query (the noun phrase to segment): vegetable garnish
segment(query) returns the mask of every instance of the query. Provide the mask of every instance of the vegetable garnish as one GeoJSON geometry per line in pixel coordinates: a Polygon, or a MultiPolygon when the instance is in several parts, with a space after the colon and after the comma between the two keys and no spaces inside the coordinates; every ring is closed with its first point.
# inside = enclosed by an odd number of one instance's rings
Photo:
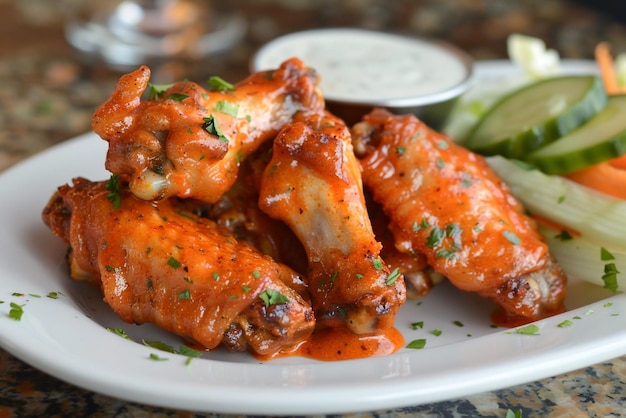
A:
{"type": "Polygon", "coordinates": [[[20,305],[13,302],[11,302],[10,305],[9,317],[14,320],[16,321],[20,321],[24,313],[23,308],[24,305],[20,305]]]}
{"type": "Polygon", "coordinates": [[[182,263],[180,261],[173,257],[170,257],[168,260],[167,264],[174,269],[177,269],[182,266],[182,263]]]}
{"type": "Polygon", "coordinates": [[[515,329],[515,333],[525,335],[539,335],[539,327],[536,325],[532,324],[521,327],[515,329]]]}
{"type": "Polygon", "coordinates": [[[565,320],[561,322],[557,325],[557,327],[562,328],[569,327],[573,325],[573,322],[569,320],[565,320]]]}
{"type": "Polygon", "coordinates": [[[605,282],[603,287],[613,292],[617,292],[618,286],[617,276],[620,272],[617,269],[615,263],[607,263],[604,268],[604,273],[601,279],[605,282]]]}
{"type": "Polygon", "coordinates": [[[121,204],[120,185],[120,179],[118,174],[112,174],[109,179],[105,185],[105,188],[108,192],[106,196],[107,200],[109,200],[112,204],[114,209],[118,210],[121,204]]]}
{"type": "Polygon", "coordinates": [[[235,86],[218,76],[213,76],[209,78],[208,83],[214,91],[233,91],[235,90],[235,86]]]}
{"type": "Polygon", "coordinates": [[[195,350],[189,347],[184,345],[180,345],[178,352],[178,353],[187,357],[186,363],[184,364],[189,365],[192,359],[200,357],[203,353],[200,351],[195,350]]]}
{"type": "Polygon", "coordinates": [[[174,93],[168,96],[167,95],[167,99],[177,102],[180,102],[188,98],[189,96],[189,95],[182,93],[174,93]]]}
{"type": "Polygon", "coordinates": [[[258,296],[265,302],[265,306],[268,307],[271,305],[279,304],[283,304],[289,302],[289,298],[277,291],[272,289],[267,289],[258,296]]]}
{"type": "Polygon", "coordinates": [[[411,341],[406,347],[406,348],[417,349],[421,349],[425,348],[426,344],[426,339],[418,339],[411,341]]]}
{"type": "Polygon", "coordinates": [[[230,115],[234,117],[237,117],[238,112],[239,108],[239,105],[233,103],[225,100],[220,100],[222,101],[218,101],[214,109],[215,112],[221,112],[230,115]]]}
{"type": "Polygon", "coordinates": [[[399,272],[399,268],[396,267],[388,276],[385,282],[387,285],[391,285],[396,282],[399,277],[400,277],[401,273],[399,272]]]}
{"type": "Polygon", "coordinates": [[[123,329],[119,328],[105,328],[109,331],[123,338],[131,340],[127,333],[123,329]]]}
{"type": "Polygon", "coordinates": [[[229,143],[229,139],[226,137],[215,119],[213,113],[208,117],[203,117],[204,123],[203,128],[208,132],[213,135],[217,136],[219,141],[222,142],[229,143]]]}
{"type": "Polygon", "coordinates": [[[424,325],[424,323],[423,321],[419,321],[410,324],[411,329],[415,330],[420,329],[422,329],[424,325]]]}
{"type": "Polygon", "coordinates": [[[159,361],[165,361],[170,360],[166,357],[162,357],[157,355],[158,354],[150,353],[149,358],[150,360],[159,361]]]}
{"type": "Polygon", "coordinates": [[[158,84],[148,83],[149,89],[149,98],[150,100],[154,100],[160,98],[164,92],[175,85],[174,83],[170,84],[158,84]]]}

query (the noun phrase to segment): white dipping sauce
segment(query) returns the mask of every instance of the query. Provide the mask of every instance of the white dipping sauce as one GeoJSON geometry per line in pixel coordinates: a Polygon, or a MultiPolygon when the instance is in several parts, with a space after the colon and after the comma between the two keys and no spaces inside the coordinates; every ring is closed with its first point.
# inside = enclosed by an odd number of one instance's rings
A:
{"type": "MultiPolygon", "coordinates": [[[[424,40],[358,29],[322,29],[295,33],[278,38],[262,47],[253,59],[253,66],[255,71],[275,68],[288,58],[297,57],[320,74],[322,91],[328,99],[343,102],[399,105],[410,104],[419,104],[419,98],[446,93],[464,83],[470,75],[470,63],[453,50],[424,40]]],[[[450,97],[439,97],[444,100],[450,97]]],[[[452,91],[451,95],[458,94],[452,91]]]]}

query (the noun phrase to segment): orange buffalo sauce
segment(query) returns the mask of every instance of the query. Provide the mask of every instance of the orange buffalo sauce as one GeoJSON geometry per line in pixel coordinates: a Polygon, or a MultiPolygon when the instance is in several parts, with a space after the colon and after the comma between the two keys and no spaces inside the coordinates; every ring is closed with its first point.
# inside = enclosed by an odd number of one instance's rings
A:
{"type": "Polygon", "coordinates": [[[396,329],[392,328],[372,334],[358,335],[352,333],[344,327],[317,328],[311,337],[301,343],[291,351],[282,351],[273,355],[265,356],[253,354],[258,360],[265,361],[281,357],[300,356],[322,361],[334,361],[364,358],[392,354],[404,346],[404,339],[401,333],[396,329]]]}

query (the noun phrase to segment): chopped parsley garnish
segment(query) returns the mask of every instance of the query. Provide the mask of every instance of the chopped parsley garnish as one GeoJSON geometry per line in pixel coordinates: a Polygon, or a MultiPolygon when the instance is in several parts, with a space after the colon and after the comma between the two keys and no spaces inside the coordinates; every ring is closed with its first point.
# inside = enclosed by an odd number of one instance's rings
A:
{"type": "Polygon", "coordinates": [[[217,136],[219,141],[222,142],[228,143],[229,139],[223,133],[213,115],[212,113],[209,117],[203,117],[204,123],[203,128],[209,133],[217,136]]]}
{"type": "Polygon", "coordinates": [[[254,278],[258,279],[260,276],[261,275],[259,271],[257,270],[253,270],[255,271],[251,271],[253,272],[251,273],[254,278]]]}
{"type": "Polygon", "coordinates": [[[151,341],[142,340],[143,344],[146,346],[170,353],[176,353],[176,350],[171,346],[161,341],[155,341],[149,342],[151,341]]]}
{"type": "Polygon", "coordinates": [[[427,238],[426,244],[428,247],[433,249],[441,245],[446,234],[444,230],[436,226],[434,227],[433,227],[428,237],[427,238]]]}
{"type": "Polygon", "coordinates": [[[242,289],[243,293],[246,293],[250,291],[251,289],[251,287],[247,285],[243,285],[245,286],[242,286],[242,289]]]}
{"type": "Polygon", "coordinates": [[[602,279],[604,283],[603,287],[613,292],[617,292],[618,286],[617,276],[620,272],[617,269],[615,263],[607,263],[604,267],[604,273],[602,279]]]}
{"type": "Polygon", "coordinates": [[[406,147],[399,146],[397,147],[396,148],[396,154],[399,156],[403,156],[406,151],[406,147]]]}
{"type": "Polygon", "coordinates": [[[178,353],[187,357],[186,364],[187,365],[189,365],[192,359],[200,357],[203,353],[200,351],[195,350],[189,347],[184,345],[180,345],[178,352],[178,353]]]}
{"type": "Polygon", "coordinates": [[[159,361],[165,361],[170,360],[166,357],[162,357],[156,354],[152,353],[150,353],[149,358],[150,360],[159,361]]]}
{"type": "Polygon", "coordinates": [[[383,269],[383,263],[381,259],[380,258],[376,258],[372,260],[372,262],[374,269],[379,271],[383,269]]]}
{"type": "Polygon", "coordinates": [[[268,307],[271,305],[279,304],[283,304],[289,302],[289,298],[277,291],[272,289],[267,289],[258,296],[265,302],[265,306],[268,307]]]}
{"type": "Polygon", "coordinates": [[[126,332],[123,329],[119,328],[107,328],[107,330],[125,339],[129,339],[130,341],[130,338],[126,332]]]}
{"type": "Polygon", "coordinates": [[[516,334],[531,335],[539,335],[539,328],[537,325],[531,324],[526,326],[525,326],[515,329],[516,334]]]}
{"type": "Polygon", "coordinates": [[[419,322],[414,322],[410,324],[410,328],[413,330],[422,329],[424,325],[424,322],[422,321],[417,321],[419,322]]]}
{"type": "Polygon", "coordinates": [[[149,89],[149,98],[150,100],[154,100],[160,98],[163,94],[167,90],[175,85],[175,83],[169,84],[158,84],[148,83],[149,89]]]}
{"type": "Polygon", "coordinates": [[[418,339],[411,341],[406,347],[406,348],[417,349],[423,349],[426,345],[426,339],[418,339]]]}
{"type": "Polygon", "coordinates": [[[225,100],[221,100],[219,101],[218,101],[214,109],[215,112],[221,112],[230,115],[236,118],[239,110],[239,105],[225,100]]]}
{"type": "Polygon", "coordinates": [[[214,91],[233,91],[235,90],[235,86],[218,76],[213,76],[209,78],[208,83],[214,91]]]}
{"type": "Polygon", "coordinates": [[[460,321],[457,320],[453,321],[453,324],[457,326],[458,327],[464,327],[464,324],[460,321]]]}
{"type": "Polygon", "coordinates": [[[557,235],[556,233],[555,238],[561,241],[568,241],[573,239],[572,235],[566,230],[561,230],[557,235]]]}
{"type": "Polygon", "coordinates": [[[118,174],[112,174],[109,179],[105,185],[105,188],[108,192],[106,196],[107,200],[111,202],[115,210],[119,209],[121,204],[120,185],[120,179],[118,174]]]}
{"type": "Polygon", "coordinates": [[[600,256],[602,261],[606,261],[613,260],[615,259],[614,255],[609,251],[603,247],[601,247],[600,250],[600,256]]]}
{"type": "Polygon", "coordinates": [[[399,268],[396,267],[387,277],[385,282],[387,286],[388,285],[391,285],[395,283],[400,276],[402,274],[399,272],[399,268]]]}
{"type": "Polygon", "coordinates": [[[170,94],[172,95],[167,96],[167,99],[177,102],[180,102],[188,98],[190,96],[188,95],[183,93],[179,93],[178,92],[174,93],[170,94]]]}
{"type": "Polygon", "coordinates": [[[562,328],[569,327],[573,325],[573,322],[569,320],[565,320],[561,322],[557,325],[557,327],[562,328]]]}
{"type": "Polygon", "coordinates": [[[170,257],[167,262],[167,264],[171,267],[175,269],[179,268],[182,265],[180,261],[173,257],[170,257]]]}
{"type": "Polygon", "coordinates": [[[191,294],[189,289],[185,289],[185,290],[177,294],[177,298],[181,300],[190,300],[191,298],[191,294]]]}
{"type": "Polygon", "coordinates": [[[442,335],[442,331],[438,329],[434,329],[431,331],[431,335],[432,334],[436,336],[438,336],[442,335]]]}
{"type": "Polygon", "coordinates": [[[13,302],[11,302],[10,305],[9,317],[14,320],[16,321],[20,321],[24,313],[23,308],[24,305],[20,305],[13,302]]]}
{"type": "Polygon", "coordinates": [[[54,292],[49,292],[46,296],[49,298],[54,299],[58,299],[58,297],[64,295],[60,292],[56,292],[52,291],[54,292]]]}

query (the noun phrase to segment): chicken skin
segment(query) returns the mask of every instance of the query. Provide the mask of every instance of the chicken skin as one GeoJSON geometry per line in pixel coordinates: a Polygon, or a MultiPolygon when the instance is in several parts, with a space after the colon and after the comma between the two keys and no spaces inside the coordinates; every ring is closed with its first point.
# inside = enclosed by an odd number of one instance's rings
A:
{"type": "Polygon", "coordinates": [[[72,277],[89,280],[101,289],[105,300],[122,319],[130,323],[152,323],[208,349],[224,346],[233,351],[250,350],[261,355],[271,355],[293,347],[310,336],[315,326],[314,313],[306,299],[306,289],[300,276],[289,268],[260,253],[250,246],[235,240],[227,230],[206,219],[198,217],[187,211],[187,207],[174,198],[154,203],[138,199],[122,186],[117,196],[110,182],[92,182],[78,177],[72,186],[61,185],[43,212],[43,218],[54,234],[64,239],[70,246],[69,255],[72,277]]]}
{"type": "Polygon", "coordinates": [[[111,95],[96,111],[92,119],[92,129],[109,144],[105,167],[111,172],[128,178],[130,191],[143,200],[158,200],[170,197],[192,198],[211,203],[215,202],[234,184],[240,162],[264,142],[273,138],[281,127],[299,112],[319,112],[324,106],[324,100],[317,86],[318,79],[315,72],[296,59],[285,61],[277,70],[259,72],[232,86],[218,78],[214,91],[209,91],[192,82],[180,82],[167,86],[150,85],[150,69],[145,66],[121,77],[111,95]],[[142,96],[150,86],[150,97],[145,101],[142,96]]]}
{"type": "Polygon", "coordinates": [[[352,129],[355,152],[360,159],[364,184],[390,219],[389,228],[394,238],[395,246],[400,252],[425,256],[429,265],[460,289],[477,293],[492,300],[502,308],[502,321],[510,323],[528,322],[563,311],[563,303],[566,281],[564,274],[548,252],[548,248],[532,220],[526,216],[520,203],[513,197],[508,188],[489,168],[483,158],[453,143],[447,136],[434,132],[412,115],[395,116],[382,109],[375,109],[352,129]]]}
{"type": "Polygon", "coordinates": [[[320,114],[299,118],[285,127],[274,140],[272,157],[261,180],[259,207],[271,216],[286,223],[304,245],[308,260],[308,273],[306,277],[313,306],[318,320],[333,325],[344,324],[355,334],[371,333],[392,327],[397,310],[405,302],[406,292],[402,275],[390,270],[380,257],[381,245],[375,238],[365,204],[359,165],[353,153],[349,130],[341,120],[329,114],[320,114]]]}

